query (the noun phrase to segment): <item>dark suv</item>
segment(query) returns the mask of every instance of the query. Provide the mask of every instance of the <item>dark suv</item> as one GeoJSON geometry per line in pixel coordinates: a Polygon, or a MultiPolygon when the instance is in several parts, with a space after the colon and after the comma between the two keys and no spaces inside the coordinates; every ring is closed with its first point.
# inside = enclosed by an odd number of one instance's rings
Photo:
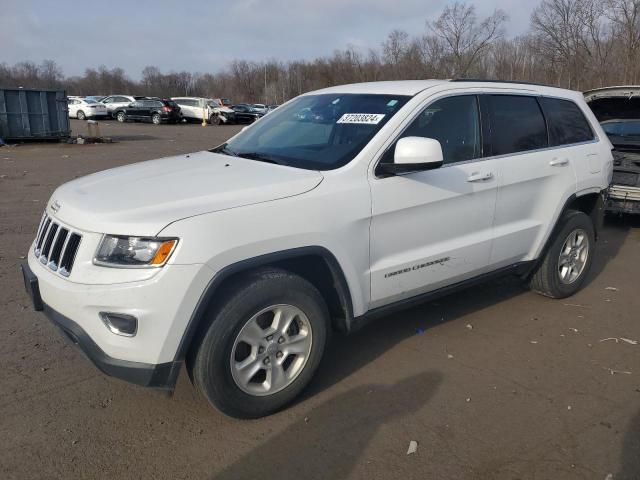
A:
{"type": "Polygon", "coordinates": [[[166,123],[176,123],[182,120],[182,116],[180,112],[180,108],[174,101],[165,99],[141,99],[131,103],[127,107],[122,107],[115,112],[115,118],[120,122],[124,122],[129,120],[136,121],[149,121],[155,124],[166,123]]]}

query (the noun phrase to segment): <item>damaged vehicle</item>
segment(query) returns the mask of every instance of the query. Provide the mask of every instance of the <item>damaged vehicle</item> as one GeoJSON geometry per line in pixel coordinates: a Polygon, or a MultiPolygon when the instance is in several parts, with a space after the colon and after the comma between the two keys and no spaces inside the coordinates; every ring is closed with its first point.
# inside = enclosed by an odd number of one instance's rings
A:
{"type": "Polygon", "coordinates": [[[622,86],[601,88],[585,92],[585,98],[613,145],[614,169],[612,181],[609,188],[606,206],[607,211],[614,213],[640,214],[640,86],[622,86]]]}

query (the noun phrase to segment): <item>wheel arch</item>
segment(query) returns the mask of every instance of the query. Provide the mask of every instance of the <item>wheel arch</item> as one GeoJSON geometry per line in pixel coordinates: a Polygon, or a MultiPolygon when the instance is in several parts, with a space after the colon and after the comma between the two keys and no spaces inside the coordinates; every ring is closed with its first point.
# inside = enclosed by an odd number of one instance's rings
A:
{"type": "Polygon", "coordinates": [[[541,250],[538,256],[526,270],[522,276],[526,278],[531,276],[545,257],[552,244],[554,239],[562,225],[561,221],[568,210],[575,210],[583,212],[591,218],[594,226],[596,241],[603,224],[604,210],[605,203],[604,198],[606,192],[604,191],[592,191],[575,193],[569,196],[566,201],[555,221],[554,225],[541,250]]]}
{"type": "Polygon", "coordinates": [[[266,267],[280,268],[299,275],[312,283],[320,292],[327,303],[330,313],[333,328],[346,333],[351,329],[351,322],[353,318],[353,310],[351,293],[344,273],[337,259],[328,249],[318,246],[307,246],[267,254],[239,261],[225,267],[214,275],[202,293],[184,332],[175,356],[175,361],[183,361],[203,331],[208,326],[206,314],[209,309],[215,306],[216,294],[222,291],[233,282],[258,269],[266,267]]]}

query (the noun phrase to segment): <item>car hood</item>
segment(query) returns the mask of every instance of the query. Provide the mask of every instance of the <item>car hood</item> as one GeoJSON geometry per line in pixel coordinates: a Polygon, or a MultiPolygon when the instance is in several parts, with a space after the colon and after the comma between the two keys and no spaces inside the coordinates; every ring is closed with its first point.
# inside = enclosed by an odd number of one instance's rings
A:
{"type": "Polygon", "coordinates": [[[62,221],[80,230],[103,233],[144,236],[155,235],[170,223],[185,218],[212,212],[280,199],[305,193],[319,185],[323,178],[320,172],[283,166],[203,151],[190,154],[153,160],[107,170],[74,180],[59,187],[51,197],[47,210],[62,221]]]}

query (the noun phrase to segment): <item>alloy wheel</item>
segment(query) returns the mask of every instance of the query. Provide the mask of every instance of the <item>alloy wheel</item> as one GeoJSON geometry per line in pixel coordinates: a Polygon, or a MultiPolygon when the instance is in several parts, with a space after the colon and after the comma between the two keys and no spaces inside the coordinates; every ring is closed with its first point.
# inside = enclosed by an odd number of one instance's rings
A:
{"type": "Polygon", "coordinates": [[[303,370],[311,353],[313,336],[310,321],[302,310],[292,305],[280,304],[270,306],[253,315],[245,324],[234,341],[230,361],[231,371],[234,382],[243,392],[256,396],[272,395],[291,385],[303,370]]]}

